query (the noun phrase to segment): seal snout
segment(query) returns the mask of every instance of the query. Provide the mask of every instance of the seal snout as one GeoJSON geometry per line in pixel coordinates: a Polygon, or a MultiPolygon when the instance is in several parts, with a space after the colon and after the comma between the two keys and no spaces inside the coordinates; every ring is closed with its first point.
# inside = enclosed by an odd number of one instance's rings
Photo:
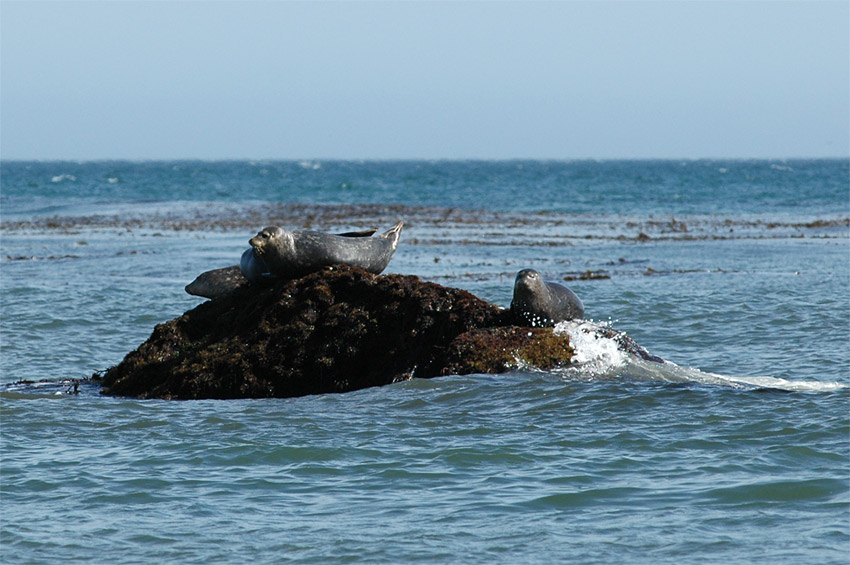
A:
{"type": "Polygon", "coordinates": [[[262,230],[255,236],[249,240],[249,244],[258,252],[262,252],[264,247],[270,240],[274,238],[276,233],[279,228],[273,227],[267,227],[262,230]]]}
{"type": "Polygon", "coordinates": [[[541,280],[539,272],[533,269],[523,269],[518,272],[515,281],[515,286],[524,286],[529,287],[533,285],[539,284],[541,280]]]}

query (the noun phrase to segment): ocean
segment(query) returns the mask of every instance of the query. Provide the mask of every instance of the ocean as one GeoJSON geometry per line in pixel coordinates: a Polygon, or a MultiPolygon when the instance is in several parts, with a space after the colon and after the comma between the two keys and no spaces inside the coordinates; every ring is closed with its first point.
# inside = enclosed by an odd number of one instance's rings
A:
{"type": "Polygon", "coordinates": [[[0,162],[0,560],[4,563],[298,563],[849,563],[850,540],[850,160],[536,161],[328,161],[0,162]],[[399,219],[406,224],[388,271],[464,289],[507,308],[516,271],[531,267],[577,292],[589,321],[563,324],[556,330],[574,335],[578,365],[548,372],[520,366],[508,374],[451,376],[336,394],[285,399],[173,401],[104,397],[93,382],[75,382],[114,365],[149,337],[154,327],[203,302],[182,289],[202,271],[236,264],[250,237],[267,224],[332,231],[389,227],[399,219]],[[580,332],[582,323],[611,325],[670,363],[660,367],[628,357],[607,341],[580,332]]]}

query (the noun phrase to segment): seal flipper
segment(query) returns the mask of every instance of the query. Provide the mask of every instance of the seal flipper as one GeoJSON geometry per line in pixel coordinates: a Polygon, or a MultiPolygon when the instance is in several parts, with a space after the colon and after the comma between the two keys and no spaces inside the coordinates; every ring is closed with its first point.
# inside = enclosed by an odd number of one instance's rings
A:
{"type": "Polygon", "coordinates": [[[393,250],[397,247],[398,242],[403,226],[403,222],[399,221],[391,228],[387,231],[380,235],[379,237],[390,240],[393,250]]]}
{"type": "Polygon", "coordinates": [[[341,237],[350,237],[354,238],[359,237],[370,237],[379,230],[376,228],[369,228],[371,229],[366,229],[358,231],[347,232],[338,234],[335,234],[341,237]]]}

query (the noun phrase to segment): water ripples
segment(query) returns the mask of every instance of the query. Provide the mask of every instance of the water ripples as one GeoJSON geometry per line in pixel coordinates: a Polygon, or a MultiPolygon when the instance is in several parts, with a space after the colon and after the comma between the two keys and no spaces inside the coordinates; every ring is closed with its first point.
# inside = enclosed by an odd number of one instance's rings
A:
{"type": "MultiPolygon", "coordinates": [[[[451,208],[383,205],[396,186],[349,178],[356,165],[333,164],[292,174],[288,165],[268,165],[272,175],[325,173],[351,186],[344,193],[379,199],[368,205],[275,205],[238,198],[232,203],[98,201],[98,215],[78,199],[65,204],[65,220],[3,227],[3,292],[0,421],[3,562],[83,562],[454,562],[477,563],[626,562],[847,563],[850,496],[847,464],[850,447],[846,222],[822,198],[809,217],[748,202],[752,213],[733,213],[713,189],[670,216],[656,216],[657,204],[641,202],[642,188],[623,201],[589,204],[599,193],[577,194],[590,212],[496,209],[451,208]],[[235,263],[255,223],[266,224],[268,213],[323,229],[355,227],[401,213],[412,215],[391,270],[464,288],[503,307],[509,303],[513,276],[520,267],[536,267],[553,281],[591,271],[612,278],[570,280],[593,320],[606,320],[670,363],[660,365],[620,355],[600,339],[588,339],[585,366],[549,372],[521,369],[502,375],[472,375],[413,381],[345,394],[288,399],[170,402],[100,397],[97,385],[72,381],[114,364],[151,334],[152,327],[198,304],[181,290],[200,271],[235,263]],[[704,205],[720,206],[716,217],[704,205]]],[[[102,164],[119,183],[100,186],[132,189],[134,175],[168,193],[175,188],[159,165],[102,164]],[[138,172],[154,167],[156,179],[138,172]]],[[[480,164],[425,166],[433,185],[474,186],[479,204],[493,184],[456,175],[489,167],[480,164]]],[[[228,165],[187,165],[175,174],[208,187],[228,165]]],[[[620,194],[636,183],[628,163],[614,166],[621,176],[620,194]]],[[[365,166],[382,174],[415,169],[409,164],[365,166]]],[[[526,192],[522,180],[498,197],[503,204],[526,192]]],[[[12,198],[23,222],[33,204],[20,195],[12,198]]],[[[49,172],[89,178],[87,166],[49,172]]],[[[329,201],[339,197],[338,183],[317,189],[329,201]]],[[[60,193],[74,183],[45,178],[60,193]]],[[[835,180],[846,193],[846,165],[835,180]]],[[[596,166],[556,164],[553,170],[596,166]]],[[[466,196],[458,189],[445,204],[466,196]]]]}
{"type": "MultiPolygon", "coordinates": [[[[286,400],[167,402],[67,396],[45,405],[40,399],[23,402],[0,397],[4,427],[3,495],[10,520],[20,522],[26,499],[29,523],[56,524],[75,522],[76,549],[95,558],[83,548],[104,534],[113,542],[100,550],[121,562],[115,540],[124,540],[148,559],[175,559],[216,540],[250,551],[261,561],[272,561],[273,548],[284,547],[295,560],[345,560],[346,554],[381,561],[416,550],[429,560],[439,560],[439,544],[430,550],[424,539],[438,539],[463,561],[484,561],[484,555],[515,559],[522,553],[521,531],[552,543],[564,528],[583,528],[621,539],[635,539],[644,512],[654,516],[650,530],[673,545],[659,559],[687,554],[685,538],[672,524],[694,522],[708,528],[720,511],[758,532],[780,507],[802,533],[815,526],[804,510],[811,504],[843,504],[849,500],[841,453],[847,453],[846,394],[794,395],[642,383],[565,381],[551,374],[517,373],[500,376],[468,376],[409,382],[351,393],[286,400]],[[799,420],[803,414],[833,411],[832,421],[799,420]],[[257,543],[243,541],[249,531],[259,534],[257,543]],[[75,429],[68,429],[69,411],[74,412],[75,429]],[[806,460],[806,471],[792,464],[806,460]]],[[[38,531],[22,527],[4,535],[13,550],[41,538],[38,531]]],[[[742,532],[729,541],[728,552],[753,556],[742,532]]],[[[48,555],[60,555],[66,544],[42,539],[48,555]]],[[[840,524],[825,539],[840,542],[840,524]]]]}

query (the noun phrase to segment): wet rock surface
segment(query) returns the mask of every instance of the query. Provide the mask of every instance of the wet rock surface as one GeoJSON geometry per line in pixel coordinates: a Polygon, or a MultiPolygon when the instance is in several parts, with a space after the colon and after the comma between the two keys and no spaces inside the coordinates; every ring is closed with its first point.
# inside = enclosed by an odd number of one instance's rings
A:
{"type": "Polygon", "coordinates": [[[343,392],[421,377],[473,373],[501,373],[523,364],[545,369],[569,364],[573,353],[567,336],[553,334],[551,328],[520,328],[512,325],[511,314],[462,290],[425,282],[415,276],[375,275],[357,268],[333,267],[293,281],[282,281],[268,288],[241,287],[230,294],[199,305],[178,318],[156,326],[150,338],[101,376],[104,394],[150,398],[195,399],[208,398],[288,397],[331,392],[343,392]]]}
{"type": "Polygon", "coordinates": [[[568,336],[554,333],[551,328],[534,328],[511,326],[491,328],[474,329],[464,333],[452,340],[448,347],[442,374],[500,373],[513,369],[520,365],[546,370],[569,365],[574,352],[568,336]]]}

